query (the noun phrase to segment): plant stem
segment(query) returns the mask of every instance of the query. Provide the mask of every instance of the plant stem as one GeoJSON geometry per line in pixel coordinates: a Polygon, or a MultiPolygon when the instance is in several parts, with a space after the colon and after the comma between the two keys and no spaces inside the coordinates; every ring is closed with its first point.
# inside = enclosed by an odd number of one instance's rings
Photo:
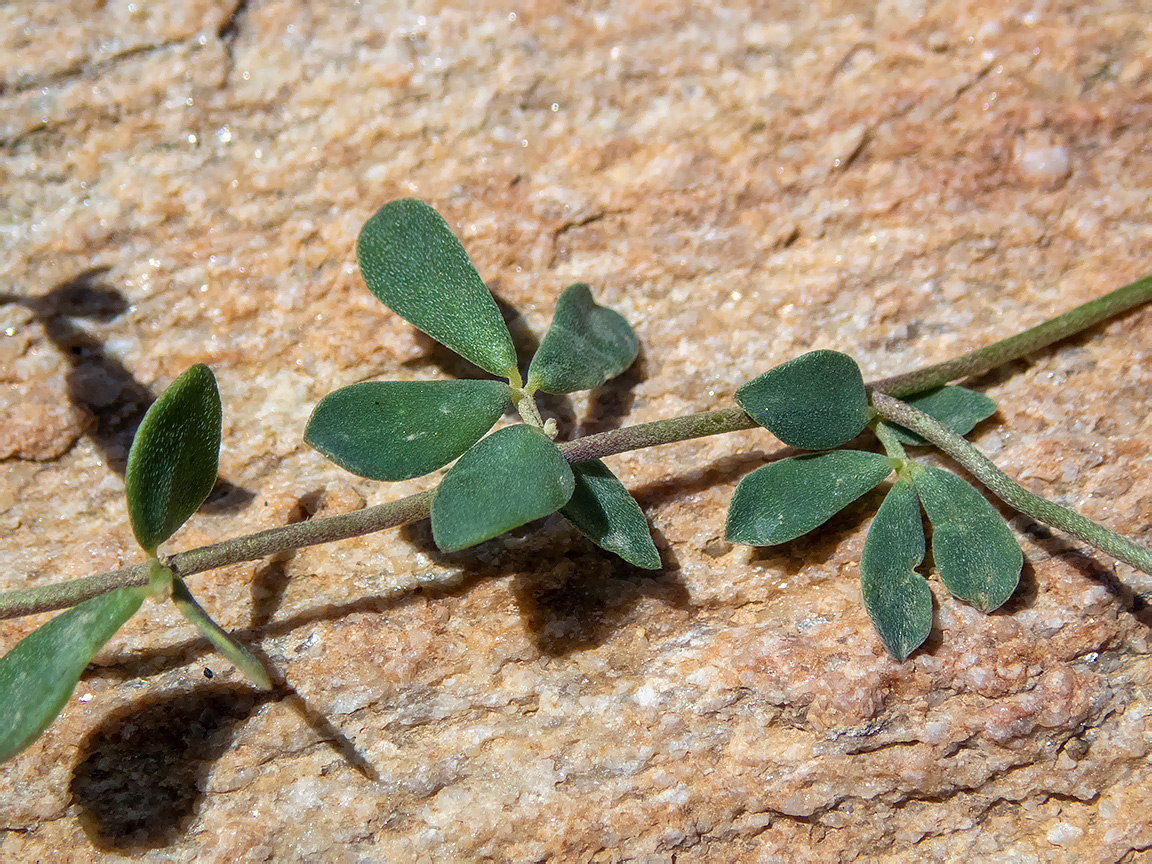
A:
{"type": "MultiPolygon", "coordinates": [[[[369,534],[427,517],[435,489],[350,513],[292,524],[182,552],[161,561],[179,577],[306,547],[369,534]]],[[[873,398],[917,392],[990,369],[1076,333],[1152,299],[1152,274],[1019,334],[945,362],[872,383],[873,398]]],[[[741,408],[729,408],[620,428],[557,445],[571,464],[638,449],[754,428],[758,425],[741,408]]],[[[125,585],[147,586],[150,565],[146,562],[64,583],[41,586],[0,594],[0,620],[66,607],[125,585]]],[[[1031,515],[1041,511],[1029,503],[1029,510],[1005,498],[1011,505],[1031,515]]],[[[1022,491],[1044,505],[1065,513],[1071,512],[1022,491]]],[[[1119,537],[1145,556],[1148,550],[1119,537]]],[[[1129,560],[1102,546],[1096,547],[1122,560],[1129,560]]],[[[1099,531],[1107,530],[1071,513],[1099,531]]],[[[897,421],[919,433],[911,424],[897,421]]],[[[1146,566],[1132,565],[1151,573],[1146,566]]]]}
{"type": "Polygon", "coordinates": [[[428,517],[434,490],[428,490],[414,495],[348,513],[273,528],[243,537],[234,538],[174,555],[165,562],[179,577],[241,562],[255,560],[305,547],[361,536],[428,517]]]}
{"type": "Polygon", "coordinates": [[[1070,534],[1097,549],[1152,576],[1152,550],[1110,530],[1075,512],[1026,490],[1009,477],[969,442],[932,417],[897,399],[879,392],[872,392],[871,403],[880,416],[916,432],[946,453],[967,470],[995,495],[1021,513],[1070,534]]]}
{"type": "Polygon", "coordinates": [[[952,381],[984,373],[1005,363],[1034,352],[1053,343],[1081,332],[1105,320],[1152,300],[1152,273],[1094,300],[1090,301],[1034,327],[1000,341],[952,359],[911,372],[880,380],[870,385],[874,390],[898,397],[937,387],[952,381]]]}
{"type": "Polygon", "coordinates": [[[146,561],[113,571],[61,583],[38,586],[0,594],[0,619],[13,618],[68,607],[119,588],[131,586],[140,587],[148,585],[152,562],[146,561]]]}
{"type": "Polygon", "coordinates": [[[879,440],[889,459],[902,465],[907,462],[906,453],[902,444],[891,427],[880,421],[873,420],[870,427],[879,440]]]}
{"type": "Polygon", "coordinates": [[[544,423],[532,395],[521,390],[522,394],[515,404],[516,409],[525,423],[541,430],[544,428],[544,423]]]}
{"type": "Polygon", "coordinates": [[[570,463],[577,463],[629,451],[703,437],[756,428],[758,424],[740,408],[729,408],[651,422],[613,430],[558,444],[561,451],[570,463]]]}
{"type": "MultiPolygon", "coordinates": [[[[282,526],[192,549],[161,560],[162,564],[181,577],[238,563],[255,560],[305,547],[361,536],[428,517],[434,489],[349,513],[282,526]]],[[[0,620],[68,607],[119,587],[148,585],[152,562],[147,561],[109,572],[68,582],[13,591],[0,595],[0,620]]]]}

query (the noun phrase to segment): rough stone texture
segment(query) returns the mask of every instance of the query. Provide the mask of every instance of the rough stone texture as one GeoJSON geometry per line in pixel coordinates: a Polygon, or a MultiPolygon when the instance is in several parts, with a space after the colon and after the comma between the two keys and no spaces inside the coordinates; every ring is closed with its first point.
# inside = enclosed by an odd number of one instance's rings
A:
{"type": "MultiPolygon", "coordinates": [[[[0,589],[77,577],[137,560],[121,495],[123,462],[131,431],[152,395],[194,361],[213,365],[225,402],[224,486],[168,547],[172,550],[425,489],[429,479],[383,486],[347,476],[300,443],[309,410],[330,388],[374,376],[416,379],[452,375],[460,369],[363,290],[351,251],[359,225],[386,199],[415,194],[440,208],[499,298],[539,334],[560,289],[581,279],[635,323],[644,347],[640,364],[599,396],[546,403],[565,435],[725,406],[739,383],[809,348],[848,350],[871,379],[944,358],[1037,322],[1146,273],[1152,260],[1152,38],[1145,3],[854,2],[692,5],[658,2],[449,7],[289,2],[18,3],[0,7],[0,169],[4,304],[0,306],[0,589]]],[[[612,458],[651,521],[666,567],[653,576],[600,553],[554,517],[464,554],[437,554],[426,524],[194,577],[191,588],[217,617],[262,652],[288,684],[272,698],[254,693],[168,605],[148,604],[99,655],[58,722],[0,775],[0,853],[6,861],[139,859],[162,861],[742,860],[1139,861],[1152,849],[1152,619],[1114,585],[1135,579],[1132,569],[1013,518],[1027,560],[1021,589],[1004,610],[987,617],[949,598],[932,579],[939,615],[928,645],[903,665],[886,658],[861,608],[857,560],[878,495],[867,496],[817,535],[774,549],[733,548],[722,539],[725,508],[736,482],[778,447],[767,433],[749,432],[612,458]]],[[[1143,310],[976,382],[1002,406],[974,440],[1026,486],[1151,543],[1152,311],[1143,310]]],[[[4,651],[45,617],[0,623],[4,651]]]]}

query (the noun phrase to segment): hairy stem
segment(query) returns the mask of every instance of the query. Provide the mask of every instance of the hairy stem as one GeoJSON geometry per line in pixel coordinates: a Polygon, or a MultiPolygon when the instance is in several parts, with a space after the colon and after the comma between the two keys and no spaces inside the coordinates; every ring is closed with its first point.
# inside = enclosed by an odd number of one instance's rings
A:
{"type": "MultiPolygon", "coordinates": [[[[181,577],[229,565],[255,560],[305,547],[361,536],[428,517],[434,489],[421,493],[348,513],[278,527],[196,548],[162,559],[162,563],[177,576],[181,577]]],[[[0,595],[0,619],[10,618],[68,607],[122,586],[143,586],[149,584],[151,562],[143,562],[113,571],[64,583],[34,587],[0,595]]]]}
{"type": "Polygon", "coordinates": [[[914,431],[946,453],[975,477],[992,493],[1019,512],[1067,533],[1103,552],[1147,574],[1152,575],[1152,550],[1116,533],[1069,509],[1029,492],[1014,481],[964,438],[954,432],[934,418],[895,398],[879,392],[872,392],[871,397],[872,405],[880,416],[914,431]]]}
{"type": "MultiPolygon", "coordinates": [[[[416,495],[349,513],[284,526],[178,553],[162,561],[179,577],[319,544],[361,536],[428,517],[434,489],[416,495]]],[[[923,390],[990,369],[1072,335],[1152,299],[1152,274],[1026,331],[943,363],[872,383],[873,400],[886,394],[901,395],[923,390]]],[[[578,463],[633,450],[754,428],[758,425],[741,408],[728,408],[612,430],[558,445],[569,463],[578,463]]],[[[148,584],[149,566],[147,562],[69,582],[36,587],[0,594],[0,620],[66,607],[122,586],[148,584]]],[[[1067,513],[1064,509],[1031,495],[1046,506],[1067,513]]],[[[1124,557],[1099,545],[1099,549],[1128,562],[1124,557]]],[[[1147,556],[1148,550],[1119,538],[1147,556]]],[[[1005,498],[1015,508],[1035,514],[1005,498]]],[[[898,421],[920,433],[912,424],[898,421]]],[[[1083,519],[1100,531],[1107,530],[1083,519]]],[[[1132,565],[1151,573],[1146,566],[1132,565]]]]}
{"type": "Polygon", "coordinates": [[[532,394],[524,391],[519,391],[519,397],[514,399],[516,409],[525,423],[540,429],[544,429],[544,424],[532,394]]]}
{"type": "Polygon", "coordinates": [[[880,380],[870,385],[876,391],[899,397],[939,386],[955,380],[980,374],[1085,330],[1094,325],[1152,300],[1152,273],[1144,277],[1029,329],[1000,341],[949,360],[908,373],[880,380]]]}
{"type": "Polygon", "coordinates": [[[558,444],[559,448],[570,463],[577,463],[639,449],[703,437],[756,428],[758,424],[740,408],[730,408],[662,420],[613,430],[558,444]]]}
{"type": "Polygon", "coordinates": [[[869,425],[879,440],[890,460],[903,464],[907,462],[906,453],[902,444],[891,427],[875,420],[869,425]]]}

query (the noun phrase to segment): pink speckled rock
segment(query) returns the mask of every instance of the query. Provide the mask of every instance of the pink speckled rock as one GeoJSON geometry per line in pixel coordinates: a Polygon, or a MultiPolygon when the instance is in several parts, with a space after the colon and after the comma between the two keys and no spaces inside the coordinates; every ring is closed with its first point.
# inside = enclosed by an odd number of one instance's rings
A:
{"type": "MultiPolygon", "coordinates": [[[[221,473],[231,483],[164,548],[174,550],[427,489],[435,477],[383,486],[349,476],[301,444],[310,409],[331,388],[372,377],[428,379],[458,372],[430,342],[378,304],[361,284],[352,250],[360,224],[387,199],[414,194],[437,206],[496,293],[539,336],[561,289],[581,280],[636,325],[642,361],[601,395],[546,402],[565,436],[729,405],[737,385],[814,347],[851,352],[869,380],[937,361],[1026,327],[1147,273],[1152,256],[1151,33],[1137,0],[1041,6],[946,2],[782,4],[445,5],[253,3],[47,4],[22,0],[0,8],[0,248],[0,590],[84,575],[135,561],[120,475],[133,422],[150,396],[195,362],[212,364],[226,405],[221,473]]],[[[602,554],[554,517],[462,554],[438,554],[426,524],[193,577],[190,587],[221,623],[261,652],[287,683],[271,698],[252,692],[170,606],[151,603],[99,654],[62,716],[33,748],[0,768],[0,858],[150,861],[1136,861],[1152,844],[1152,621],[1120,588],[1134,572],[1015,517],[1026,561],[1020,590],[1002,611],[983,616],[933,585],[937,616],[929,642],[902,665],[884,655],[860,602],[858,559],[877,495],[867,496],[817,534],[771,550],[734,547],[723,539],[726,505],[738,480],[778,447],[769,434],[753,431],[612,457],[652,524],[666,567],[649,575],[602,554]]],[[[1152,311],[1142,310],[975,382],[1001,405],[973,439],[1024,485],[1146,543],[1152,542],[1152,311]]],[[[3,651],[44,618],[0,622],[3,651]]]]}

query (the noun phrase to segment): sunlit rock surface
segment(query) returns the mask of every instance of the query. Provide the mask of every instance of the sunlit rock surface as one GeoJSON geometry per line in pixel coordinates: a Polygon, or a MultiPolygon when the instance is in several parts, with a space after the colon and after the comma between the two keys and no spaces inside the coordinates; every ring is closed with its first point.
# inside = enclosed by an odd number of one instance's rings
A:
{"type": "MultiPolygon", "coordinates": [[[[1148,272],[1152,261],[1152,39],[1144,4],[889,3],[508,5],[449,7],[288,3],[20,3],[0,8],[0,419],[0,589],[78,577],[136,561],[120,478],[131,433],[149,399],[193,362],[212,365],[225,403],[222,485],[169,551],[417,492],[436,478],[381,486],[344,474],[300,442],[309,411],[329,389],[371,377],[429,379],[464,371],[363,289],[352,252],[359,225],[387,199],[417,195],[442,211],[519,328],[542,334],[559,291],[579,280],[633,321],[643,342],[640,363],[597,397],[544,402],[566,437],[726,405],[737,385],[814,347],[851,352],[870,380],[948,357],[1038,322],[1148,272]]],[[[938,614],[929,643],[902,665],[887,659],[860,604],[858,556],[880,493],[867,496],[817,534],[774,549],[735,548],[723,540],[725,508],[737,481],[779,449],[767,432],[749,432],[610,458],[650,519],[666,567],[650,575],[599,552],[554,517],[462,554],[439,555],[425,524],[191,578],[191,587],[212,614],[263,654],[287,684],[271,698],[251,690],[170,606],[150,604],[100,653],[57,723],[0,774],[0,854],[5,860],[292,861],[908,861],[1138,861],[1152,845],[1152,618],[1121,589],[1136,573],[1015,517],[1026,560],[1020,591],[991,617],[950,599],[932,579],[938,614]]],[[[1152,543],[1152,312],[1145,309],[974,382],[1001,405],[973,439],[1023,484],[1145,543],[1152,543]]],[[[8,649],[43,618],[0,622],[0,648],[8,649]]]]}

